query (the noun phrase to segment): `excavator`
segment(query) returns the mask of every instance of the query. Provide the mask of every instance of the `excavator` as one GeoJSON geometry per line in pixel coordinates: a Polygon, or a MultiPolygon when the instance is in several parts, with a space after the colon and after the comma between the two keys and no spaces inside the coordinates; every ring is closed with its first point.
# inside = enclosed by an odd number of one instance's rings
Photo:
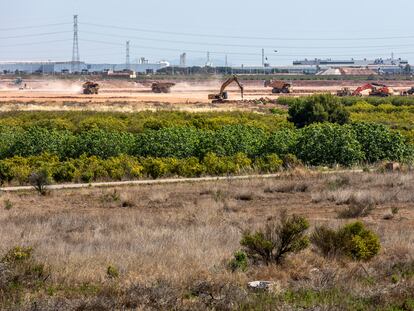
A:
{"type": "Polygon", "coordinates": [[[218,94],[210,94],[208,95],[208,99],[212,100],[213,103],[221,103],[225,102],[228,98],[228,94],[225,90],[231,83],[236,82],[239,87],[241,91],[241,96],[243,100],[243,96],[244,89],[243,85],[240,82],[236,75],[234,75],[231,77],[222,84],[220,91],[218,94]]]}
{"type": "Polygon", "coordinates": [[[360,96],[364,95],[386,97],[392,95],[393,95],[393,91],[385,85],[376,83],[367,83],[357,88],[352,94],[352,96],[360,96]]]}

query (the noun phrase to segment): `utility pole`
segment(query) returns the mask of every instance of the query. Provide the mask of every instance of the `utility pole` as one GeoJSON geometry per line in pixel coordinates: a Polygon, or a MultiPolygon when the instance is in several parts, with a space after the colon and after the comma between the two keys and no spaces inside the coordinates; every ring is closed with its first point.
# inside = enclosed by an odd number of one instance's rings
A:
{"type": "Polygon", "coordinates": [[[74,15],[73,22],[73,45],[72,58],[71,69],[72,73],[75,72],[79,72],[80,70],[80,57],[79,52],[78,33],[78,15],[74,15]]]}
{"type": "Polygon", "coordinates": [[[130,41],[126,41],[126,69],[129,70],[130,70],[130,45],[130,41]]]}
{"type": "Polygon", "coordinates": [[[264,67],[265,63],[265,51],[266,50],[262,49],[262,67],[264,67]]]}

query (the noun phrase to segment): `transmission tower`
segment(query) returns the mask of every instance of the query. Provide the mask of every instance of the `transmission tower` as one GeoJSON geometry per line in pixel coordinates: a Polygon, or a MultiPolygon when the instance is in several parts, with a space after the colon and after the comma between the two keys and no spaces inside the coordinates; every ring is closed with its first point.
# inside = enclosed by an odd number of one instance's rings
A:
{"type": "Polygon", "coordinates": [[[73,38],[73,44],[72,59],[71,70],[72,68],[72,73],[76,71],[77,72],[81,71],[80,70],[80,58],[79,53],[78,34],[78,15],[74,15],[74,19],[73,30],[74,31],[73,38]]]}
{"type": "Polygon", "coordinates": [[[130,41],[126,41],[126,69],[129,70],[130,70],[130,41]]]}

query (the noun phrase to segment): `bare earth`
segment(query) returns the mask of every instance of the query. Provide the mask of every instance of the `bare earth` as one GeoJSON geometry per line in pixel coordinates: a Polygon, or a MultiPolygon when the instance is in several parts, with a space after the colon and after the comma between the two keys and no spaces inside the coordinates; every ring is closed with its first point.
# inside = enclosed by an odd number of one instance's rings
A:
{"type": "MultiPolygon", "coordinates": [[[[206,111],[229,111],[236,110],[261,112],[265,107],[259,107],[255,101],[261,98],[276,100],[280,95],[272,94],[270,88],[263,88],[263,81],[245,81],[245,94],[243,102],[239,91],[234,85],[228,88],[230,102],[223,104],[211,104],[208,98],[208,94],[217,93],[220,87],[220,81],[200,82],[181,82],[171,89],[171,94],[156,94],[152,93],[148,84],[125,81],[98,81],[101,85],[100,95],[85,95],[81,94],[82,81],[72,82],[61,80],[54,81],[48,80],[26,80],[27,89],[20,90],[12,84],[12,80],[0,80],[0,111],[29,110],[53,110],[57,111],[78,110],[114,111],[129,112],[148,110],[157,110],[206,111]]],[[[346,86],[354,89],[364,82],[346,81],[293,81],[293,93],[288,96],[296,96],[327,92],[334,93],[339,89],[346,86]]],[[[411,87],[411,81],[393,81],[387,84],[397,92],[411,87]]],[[[277,105],[271,104],[265,108],[277,107],[277,105]]]]}

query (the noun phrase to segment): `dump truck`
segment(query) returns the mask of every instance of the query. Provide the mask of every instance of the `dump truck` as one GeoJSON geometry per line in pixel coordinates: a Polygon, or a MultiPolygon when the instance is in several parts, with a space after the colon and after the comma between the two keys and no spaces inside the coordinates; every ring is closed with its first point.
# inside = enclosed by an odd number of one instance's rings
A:
{"type": "Polygon", "coordinates": [[[267,87],[272,87],[272,93],[274,94],[287,93],[291,93],[291,84],[287,83],[283,81],[275,80],[268,80],[264,82],[264,86],[267,87]]]}
{"type": "Polygon", "coordinates": [[[225,102],[228,98],[228,94],[225,90],[230,84],[234,82],[237,84],[241,91],[241,96],[243,100],[244,87],[243,86],[236,75],[233,75],[233,76],[226,80],[222,85],[218,94],[210,94],[208,95],[208,99],[212,100],[213,103],[221,103],[225,102]]]}
{"type": "Polygon", "coordinates": [[[153,93],[170,93],[173,86],[175,86],[175,83],[167,82],[153,82],[151,88],[153,93]]]}
{"type": "Polygon", "coordinates": [[[349,87],[346,87],[342,88],[343,89],[337,91],[337,96],[343,97],[348,96],[352,96],[352,92],[349,87]]]}
{"type": "Polygon", "coordinates": [[[88,95],[94,94],[98,94],[99,88],[99,84],[94,82],[88,81],[83,84],[83,94],[88,95]]]}

